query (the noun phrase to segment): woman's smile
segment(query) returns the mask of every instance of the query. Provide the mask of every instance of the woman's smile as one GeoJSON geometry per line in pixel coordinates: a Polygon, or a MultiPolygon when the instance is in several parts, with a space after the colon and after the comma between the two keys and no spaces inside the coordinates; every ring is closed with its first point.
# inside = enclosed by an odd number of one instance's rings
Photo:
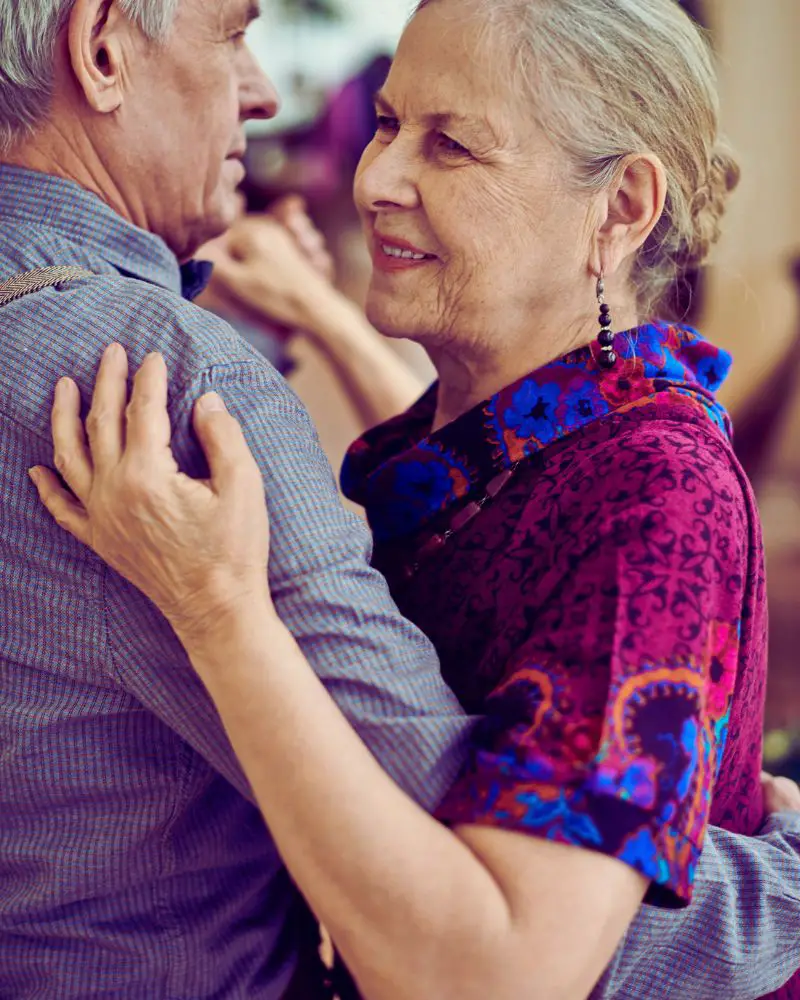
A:
{"type": "Polygon", "coordinates": [[[393,272],[420,267],[430,263],[438,258],[434,255],[430,254],[405,240],[384,236],[376,232],[373,239],[373,262],[376,269],[385,272],[393,272]]]}

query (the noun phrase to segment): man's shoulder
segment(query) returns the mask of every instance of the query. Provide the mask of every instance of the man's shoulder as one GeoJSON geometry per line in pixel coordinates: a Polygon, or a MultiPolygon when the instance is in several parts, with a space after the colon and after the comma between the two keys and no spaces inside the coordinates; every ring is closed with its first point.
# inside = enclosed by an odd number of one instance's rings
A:
{"type": "Polygon", "coordinates": [[[133,365],[137,365],[149,353],[157,351],[163,354],[170,369],[171,379],[189,382],[213,366],[238,364],[259,368],[264,378],[279,381],[280,377],[273,367],[240,336],[226,321],[175,293],[158,285],[123,275],[101,274],[78,282],[66,292],[64,307],[82,313],[81,332],[96,346],[103,348],[114,339],[128,350],[133,365]],[[103,324],[99,339],[95,324],[99,321],[103,324]]]}
{"type": "Polygon", "coordinates": [[[221,367],[246,370],[248,380],[288,396],[293,395],[281,375],[222,319],[161,286],[115,273],[100,273],[55,289],[46,289],[0,308],[0,410],[44,431],[53,387],[60,376],[73,376],[86,397],[90,395],[101,354],[113,341],[121,344],[128,353],[133,371],[150,352],[162,353],[169,369],[171,399],[201,382],[205,374],[221,367]]]}

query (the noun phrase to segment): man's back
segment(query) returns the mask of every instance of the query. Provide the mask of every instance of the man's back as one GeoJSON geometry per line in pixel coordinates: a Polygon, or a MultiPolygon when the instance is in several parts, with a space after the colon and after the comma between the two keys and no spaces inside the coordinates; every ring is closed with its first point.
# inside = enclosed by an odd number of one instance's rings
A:
{"type": "Polygon", "coordinates": [[[57,377],[73,374],[88,395],[100,352],[115,339],[125,344],[136,362],[153,349],[164,353],[171,372],[171,406],[177,456],[188,472],[202,473],[202,459],[188,429],[192,400],[205,388],[217,388],[242,419],[262,462],[274,527],[271,582],[279,609],[343,708],[386,768],[426,805],[433,805],[457,771],[467,727],[452,697],[438,680],[431,648],[397,613],[382,581],[369,570],[365,528],[343,511],[306,416],[282,379],[223,325],[181,299],[179,266],[161,241],[125,223],[76,185],[0,166],[0,281],[37,267],[65,264],[85,267],[99,277],[25,298],[0,309],[0,672],[0,997],[281,997],[293,972],[304,913],[255,806],[217,717],[168,625],[147,601],[47,519],[25,474],[29,466],[53,462],[47,415],[57,377]]]}

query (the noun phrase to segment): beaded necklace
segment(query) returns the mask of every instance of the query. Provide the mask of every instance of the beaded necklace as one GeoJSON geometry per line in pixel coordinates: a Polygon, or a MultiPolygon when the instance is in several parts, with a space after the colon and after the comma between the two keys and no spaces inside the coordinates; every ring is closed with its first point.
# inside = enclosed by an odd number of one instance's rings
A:
{"type": "Polygon", "coordinates": [[[456,514],[452,518],[447,529],[432,536],[416,551],[411,561],[405,565],[402,574],[405,580],[410,581],[415,577],[424,564],[441,552],[451,538],[474,520],[488,504],[492,502],[510,483],[522,462],[520,459],[509,469],[505,470],[490,481],[485,488],[485,495],[479,500],[470,502],[456,514]]]}

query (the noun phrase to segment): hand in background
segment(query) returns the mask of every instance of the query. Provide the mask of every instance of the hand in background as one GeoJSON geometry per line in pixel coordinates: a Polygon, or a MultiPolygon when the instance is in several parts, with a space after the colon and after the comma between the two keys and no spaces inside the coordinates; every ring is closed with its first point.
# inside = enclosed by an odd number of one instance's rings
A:
{"type": "Polygon", "coordinates": [[[335,270],[333,258],[328,251],[325,239],[308,214],[305,200],[299,195],[287,195],[270,206],[268,216],[277,220],[294,238],[298,247],[318,273],[332,283],[335,276],[335,270]]]}
{"type": "Polygon", "coordinates": [[[202,249],[198,255],[216,263],[211,285],[197,301],[200,306],[270,328],[269,333],[286,339],[302,331],[325,356],[366,429],[389,419],[411,406],[427,388],[427,382],[393,350],[367,320],[365,313],[332,285],[333,264],[323,238],[307,214],[303,198],[289,196],[272,206],[270,213],[241,218],[225,236],[202,249]]]}
{"type": "Polygon", "coordinates": [[[246,216],[235,223],[225,236],[204,248],[201,255],[216,265],[210,289],[214,302],[207,302],[212,307],[217,304],[233,305],[253,318],[271,321],[287,328],[309,329],[319,311],[319,305],[337,294],[332,284],[333,262],[326,249],[324,239],[308,217],[302,199],[293,196],[282,200],[268,214],[246,216]]]}
{"type": "Polygon", "coordinates": [[[763,772],[761,780],[764,797],[765,809],[768,814],[784,812],[800,812],[800,787],[797,783],[786,777],[775,777],[763,772]]]}

